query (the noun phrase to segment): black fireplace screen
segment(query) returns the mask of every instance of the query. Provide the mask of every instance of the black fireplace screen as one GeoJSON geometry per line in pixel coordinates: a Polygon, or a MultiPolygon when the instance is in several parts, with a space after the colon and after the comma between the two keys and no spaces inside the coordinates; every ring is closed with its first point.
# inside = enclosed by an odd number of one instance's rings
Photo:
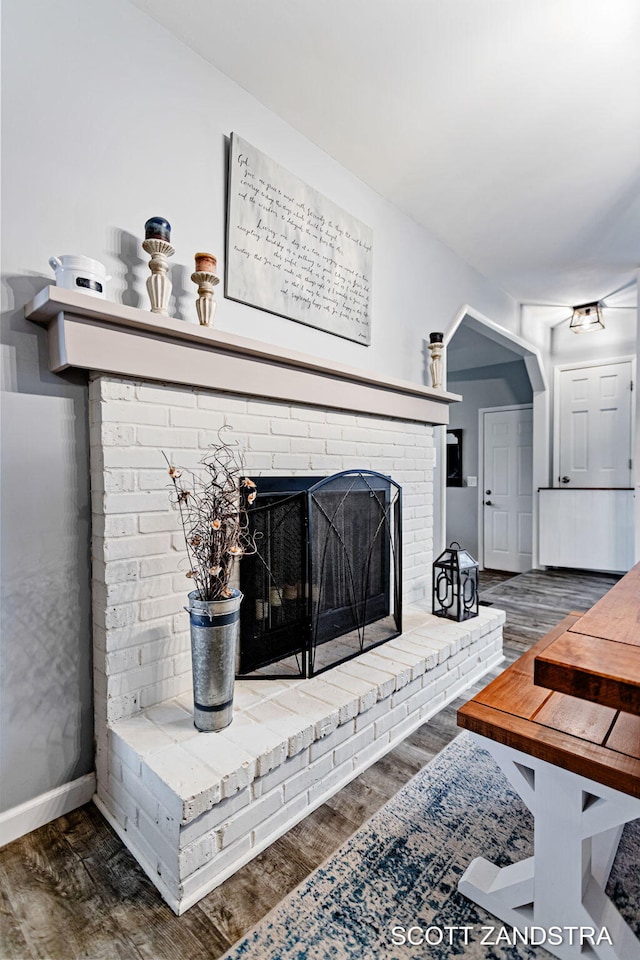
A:
{"type": "Polygon", "coordinates": [[[307,477],[282,478],[268,477],[257,479],[257,498],[249,514],[258,552],[242,559],[241,571],[242,608],[237,676],[263,678],[310,677],[400,634],[401,627],[401,489],[393,480],[373,471],[347,471],[327,478],[307,477]]]}

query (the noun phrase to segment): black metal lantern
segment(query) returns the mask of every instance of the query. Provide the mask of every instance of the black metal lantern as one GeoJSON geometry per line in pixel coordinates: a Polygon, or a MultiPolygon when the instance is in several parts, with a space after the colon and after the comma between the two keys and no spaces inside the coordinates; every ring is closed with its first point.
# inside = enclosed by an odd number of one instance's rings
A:
{"type": "Polygon", "coordinates": [[[433,613],[437,616],[449,618],[458,621],[462,621],[478,615],[478,563],[467,550],[461,548],[457,541],[453,541],[433,563],[433,613]]]}

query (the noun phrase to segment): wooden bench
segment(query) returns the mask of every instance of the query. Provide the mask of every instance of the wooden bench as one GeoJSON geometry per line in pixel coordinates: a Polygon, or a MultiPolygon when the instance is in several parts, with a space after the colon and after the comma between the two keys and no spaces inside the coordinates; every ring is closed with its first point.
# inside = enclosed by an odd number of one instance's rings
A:
{"type": "MultiPolygon", "coordinates": [[[[580,622],[580,613],[569,616],[458,711],[458,724],[476,736],[480,745],[489,751],[535,817],[533,857],[500,869],[481,857],[473,861],[459,883],[459,891],[508,924],[520,930],[536,925],[547,930],[552,926],[567,930],[571,925],[600,932],[601,942],[589,947],[602,960],[640,960],[640,944],[604,891],[623,827],[629,821],[640,817],[640,717],[537,685],[534,681],[535,660],[580,622]]],[[[545,942],[545,948],[564,960],[583,956],[578,938],[566,935],[558,946],[545,942]]]]}

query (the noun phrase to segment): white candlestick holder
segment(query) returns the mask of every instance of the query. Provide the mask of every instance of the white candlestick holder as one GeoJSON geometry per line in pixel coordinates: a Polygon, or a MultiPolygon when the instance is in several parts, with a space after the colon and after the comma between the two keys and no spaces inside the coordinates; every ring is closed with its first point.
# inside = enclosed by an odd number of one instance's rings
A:
{"type": "Polygon", "coordinates": [[[168,306],[172,285],[169,275],[168,257],[172,256],[175,251],[171,244],[165,240],[153,238],[144,240],[142,244],[143,249],[152,256],[148,264],[152,274],[147,280],[147,289],[151,305],[151,312],[168,316],[168,306]]]}
{"type": "Polygon", "coordinates": [[[214,288],[219,282],[218,276],[212,273],[201,271],[196,271],[191,276],[192,281],[197,284],[199,297],[196,300],[196,308],[200,325],[205,326],[211,326],[214,318],[217,305],[213,297],[214,292],[214,288]]]}
{"type": "Polygon", "coordinates": [[[443,342],[430,342],[428,346],[431,356],[429,367],[430,375],[432,383],[432,388],[437,390],[442,389],[443,385],[444,365],[442,357],[443,356],[444,346],[443,342]]]}

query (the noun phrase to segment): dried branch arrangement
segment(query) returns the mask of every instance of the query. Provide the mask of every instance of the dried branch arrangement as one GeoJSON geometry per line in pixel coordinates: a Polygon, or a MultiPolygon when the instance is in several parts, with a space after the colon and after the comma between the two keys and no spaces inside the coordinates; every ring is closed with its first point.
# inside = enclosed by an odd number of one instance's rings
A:
{"type": "Polygon", "coordinates": [[[248,528],[247,508],[256,498],[256,484],[245,476],[242,458],[236,444],[225,443],[219,432],[217,444],[213,444],[200,462],[201,466],[200,474],[180,469],[173,465],[164,453],[173,485],[172,502],[177,504],[183,529],[190,568],[185,576],[193,580],[201,601],[208,601],[227,598],[232,595],[230,584],[236,559],[256,550],[248,528]]]}

